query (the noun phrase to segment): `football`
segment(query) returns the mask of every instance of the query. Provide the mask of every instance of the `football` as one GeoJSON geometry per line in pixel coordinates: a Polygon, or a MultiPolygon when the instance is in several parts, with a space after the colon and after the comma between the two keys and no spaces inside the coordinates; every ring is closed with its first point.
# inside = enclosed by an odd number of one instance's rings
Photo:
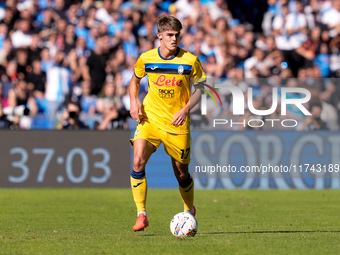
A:
{"type": "Polygon", "coordinates": [[[173,235],[177,237],[184,238],[190,236],[195,236],[195,233],[196,235],[198,229],[198,225],[197,221],[194,216],[188,213],[182,212],[180,212],[173,217],[170,223],[170,230],[173,235]]]}

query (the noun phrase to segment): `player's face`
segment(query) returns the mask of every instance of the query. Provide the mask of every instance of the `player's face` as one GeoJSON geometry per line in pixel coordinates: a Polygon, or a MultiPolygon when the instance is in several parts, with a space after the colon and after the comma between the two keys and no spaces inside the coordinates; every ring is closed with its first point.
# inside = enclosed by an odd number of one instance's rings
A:
{"type": "Polygon", "coordinates": [[[172,51],[176,50],[178,45],[180,36],[180,32],[179,31],[169,30],[159,33],[158,32],[158,36],[161,41],[161,45],[166,48],[170,51],[172,51]]]}

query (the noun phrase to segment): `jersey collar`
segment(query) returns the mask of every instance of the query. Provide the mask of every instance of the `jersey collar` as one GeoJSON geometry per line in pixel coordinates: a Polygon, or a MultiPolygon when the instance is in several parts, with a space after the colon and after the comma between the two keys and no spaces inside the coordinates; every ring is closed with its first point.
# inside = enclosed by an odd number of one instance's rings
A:
{"type": "Polygon", "coordinates": [[[160,52],[160,47],[158,47],[158,53],[161,59],[162,58],[164,60],[170,60],[174,58],[179,54],[180,49],[178,46],[175,54],[176,55],[174,55],[171,57],[167,59],[162,56],[160,52]]]}

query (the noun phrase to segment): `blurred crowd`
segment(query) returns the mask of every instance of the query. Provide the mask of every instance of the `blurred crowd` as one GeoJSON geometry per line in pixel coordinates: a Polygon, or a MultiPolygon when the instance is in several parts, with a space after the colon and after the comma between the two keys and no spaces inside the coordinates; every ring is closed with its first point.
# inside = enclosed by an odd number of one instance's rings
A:
{"type": "MultiPolygon", "coordinates": [[[[327,129],[339,130],[339,105],[340,85],[337,79],[340,75],[340,0],[177,0],[132,0],[128,1],[122,0],[9,0],[0,2],[0,129],[94,129],[101,130],[132,129],[136,124],[129,115],[129,82],[133,74],[134,65],[140,54],[160,45],[157,35],[156,22],[161,13],[168,13],[177,17],[183,24],[180,47],[198,56],[207,75],[215,84],[230,80],[245,92],[248,87],[254,88],[254,103],[258,109],[269,109],[271,105],[271,87],[304,87],[311,91],[312,98],[307,106],[313,116],[305,117],[290,108],[289,113],[304,123],[295,128],[301,130],[327,129]]],[[[221,111],[226,116],[230,116],[232,111],[232,99],[228,92],[221,94],[224,106],[208,112],[221,111]]],[[[141,82],[139,99],[141,102],[149,89],[146,76],[141,82]]],[[[246,118],[252,117],[246,109],[246,118]]]]}

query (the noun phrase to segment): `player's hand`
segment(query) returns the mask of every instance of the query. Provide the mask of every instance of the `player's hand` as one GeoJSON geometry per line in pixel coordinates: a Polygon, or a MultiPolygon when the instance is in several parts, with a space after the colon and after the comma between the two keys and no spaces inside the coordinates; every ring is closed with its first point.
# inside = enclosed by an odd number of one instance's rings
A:
{"type": "Polygon", "coordinates": [[[187,111],[186,113],[183,109],[179,111],[174,115],[173,120],[171,123],[171,125],[173,125],[177,127],[183,125],[185,122],[187,114],[187,111]]]}
{"type": "Polygon", "coordinates": [[[139,115],[142,115],[140,106],[139,105],[137,102],[133,103],[131,102],[130,110],[130,114],[132,118],[138,120],[136,121],[140,122],[140,118],[139,115]]]}

